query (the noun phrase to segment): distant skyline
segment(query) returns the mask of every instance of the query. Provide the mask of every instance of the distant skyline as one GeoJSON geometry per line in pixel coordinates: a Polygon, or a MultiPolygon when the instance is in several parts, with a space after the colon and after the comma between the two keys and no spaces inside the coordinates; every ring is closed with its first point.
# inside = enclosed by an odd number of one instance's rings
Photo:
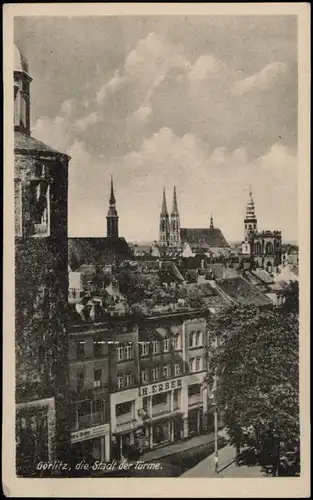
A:
{"type": "Polygon", "coordinates": [[[120,219],[120,235],[131,241],[157,240],[163,185],[166,189],[168,209],[171,210],[174,184],[176,188],[182,227],[208,227],[212,211],[215,226],[220,228],[229,241],[240,241],[243,237],[243,220],[251,183],[259,229],[277,229],[283,231],[283,240],[297,240],[297,102],[298,96],[297,69],[297,21],[295,16],[171,16],[71,17],[36,17],[15,18],[15,40],[28,59],[31,78],[31,121],[32,135],[71,156],[69,175],[69,236],[105,236],[111,178],[113,174],[117,208],[120,219]]]}

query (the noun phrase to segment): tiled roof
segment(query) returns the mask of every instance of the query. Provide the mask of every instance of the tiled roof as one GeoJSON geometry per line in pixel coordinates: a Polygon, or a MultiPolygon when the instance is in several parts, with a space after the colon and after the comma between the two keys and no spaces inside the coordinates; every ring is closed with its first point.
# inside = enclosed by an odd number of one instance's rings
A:
{"type": "Polygon", "coordinates": [[[227,242],[220,229],[216,228],[211,229],[209,228],[181,228],[180,233],[182,243],[187,242],[191,244],[195,243],[200,245],[207,244],[211,247],[229,247],[227,242]]]}
{"type": "Polygon", "coordinates": [[[88,238],[68,238],[68,256],[71,267],[73,270],[83,264],[104,264],[107,257],[121,257],[126,258],[129,254],[129,248],[125,239],[123,238],[103,238],[92,237],[88,238]]]}
{"type": "Polygon", "coordinates": [[[262,269],[257,269],[252,271],[252,274],[258,278],[263,282],[267,284],[273,283],[274,281],[273,279],[268,272],[262,269]]]}
{"type": "Polygon", "coordinates": [[[264,294],[259,291],[254,287],[247,281],[240,277],[232,278],[220,280],[216,280],[216,283],[219,290],[230,298],[231,300],[239,305],[246,305],[265,306],[271,304],[271,302],[264,294]]]}
{"type": "Polygon", "coordinates": [[[16,131],[14,133],[14,150],[17,151],[29,152],[57,155],[61,155],[69,157],[64,153],[62,153],[54,149],[42,142],[29,135],[16,131]]]}

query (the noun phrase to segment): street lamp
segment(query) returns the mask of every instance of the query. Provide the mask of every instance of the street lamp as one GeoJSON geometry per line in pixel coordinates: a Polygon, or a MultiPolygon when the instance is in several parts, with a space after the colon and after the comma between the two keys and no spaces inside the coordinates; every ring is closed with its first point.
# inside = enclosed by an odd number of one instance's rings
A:
{"type": "Polygon", "coordinates": [[[218,423],[217,402],[216,394],[217,388],[217,369],[215,369],[215,373],[213,387],[213,391],[212,389],[213,395],[214,419],[214,446],[215,452],[214,457],[215,469],[215,473],[218,473],[218,463],[219,459],[218,452],[218,423]]]}

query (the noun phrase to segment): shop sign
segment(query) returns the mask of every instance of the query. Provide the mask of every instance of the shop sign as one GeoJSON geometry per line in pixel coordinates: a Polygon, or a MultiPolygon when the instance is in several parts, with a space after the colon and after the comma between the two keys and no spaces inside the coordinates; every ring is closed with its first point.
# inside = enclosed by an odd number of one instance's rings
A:
{"type": "Polygon", "coordinates": [[[133,421],[124,423],[116,425],[116,432],[123,432],[129,430],[131,430],[137,427],[137,421],[135,420],[133,421]]]}
{"type": "Polygon", "coordinates": [[[183,387],[182,386],[182,379],[176,379],[171,381],[145,386],[139,388],[139,396],[146,396],[164,392],[183,387]]]}
{"type": "Polygon", "coordinates": [[[77,431],[71,433],[71,443],[72,443],[78,442],[102,436],[109,433],[109,424],[106,424],[94,427],[77,431]]]}

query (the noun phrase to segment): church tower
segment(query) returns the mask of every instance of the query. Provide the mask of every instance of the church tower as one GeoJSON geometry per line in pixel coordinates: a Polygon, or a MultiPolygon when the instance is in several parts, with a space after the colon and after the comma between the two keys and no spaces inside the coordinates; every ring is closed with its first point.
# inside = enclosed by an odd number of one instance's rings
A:
{"type": "Polygon", "coordinates": [[[169,235],[170,231],[169,224],[169,217],[167,207],[165,191],[165,187],[163,190],[163,194],[162,205],[160,216],[160,235],[159,242],[161,246],[168,246],[169,242],[169,235]]]}
{"type": "Polygon", "coordinates": [[[212,231],[214,228],[213,217],[211,212],[210,223],[210,230],[212,231]]]}
{"type": "Polygon", "coordinates": [[[180,236],[180,218],[178,208],[176,192],[176,187],[174,186],[173,198],[173,202],[170,221],[170,246],[173,247],[180,247],[181,243],[180,236]]]}
{"type": "Polygon", "coordinates": [[[14,67],[13,71],[14,101],[14,177],[15,233],[15,391],[16,413],[16,471],[18,476],[26,476],[35,471],[37,461],[69,460],[70,436],[69,377],[68,330],[68,251],[67,228],[68,196],[68,169],[70,157],[31,137],[30,124],[30,78],[27,60],[17,46],[14,46],[14,67]]]}
{"type": "Polygon", "coordinates": [[[107,218],[107,237],[111,237],[118,238],[118,218],[119,220],[118,214],[116,208],[116,202],[114,192],[113,182],[113,178],[111,176],[111,189],[109,203],[109,208],[107,218]]]}
{"type": "Polygon", "coordinates": [[[246,213],[244,221],[244,240],[242,248],[242,253],[251,255],[253,248],[252,249],[253,244],[252,241],[254,236],[257,232],[257,219],[255,213],[255,209],[251,186],[250,187],[249,199],[246,208],[246,213]]]}

